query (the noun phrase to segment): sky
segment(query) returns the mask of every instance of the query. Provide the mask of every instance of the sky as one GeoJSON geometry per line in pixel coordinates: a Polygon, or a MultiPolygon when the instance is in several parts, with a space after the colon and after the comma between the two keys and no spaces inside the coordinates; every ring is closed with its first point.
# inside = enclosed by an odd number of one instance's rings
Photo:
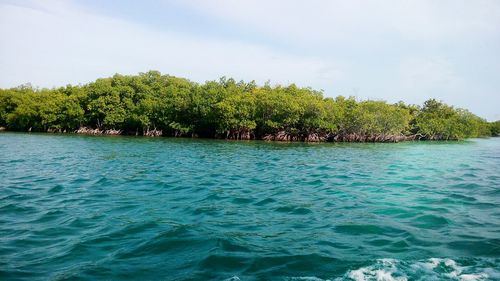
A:
{"type": "Polygon", "coordinates": [[[224,76],[247,81],[255,80],[259,85],[269,81],[273,84],[295,84],[324,91],[325,96],[354,96],[361,100],[369,99],[420,104],[432,97],[458,107],[465,108],[491,121],[500,119],[500,0],[463,0],[326,0],[322,1],[268,0],[157,0],[134,1],[102,0],[0,0],[0,88],[14,87],[28,82],[37,87],[56,87],[71,84],[83,84],[118,73],[131,74],[155,70],[201,83],[224,76]]]}

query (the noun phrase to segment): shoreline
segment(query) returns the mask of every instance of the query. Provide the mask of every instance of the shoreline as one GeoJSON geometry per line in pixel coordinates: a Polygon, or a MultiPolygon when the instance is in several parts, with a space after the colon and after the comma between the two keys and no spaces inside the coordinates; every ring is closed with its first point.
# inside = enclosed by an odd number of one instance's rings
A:
{"type": "MultiPolygon", "coordinates": [[[[46,131],[27,131],[9,130],[4,127],[0,127],[0,132],[17,133],[34,133],[39,134],[96,136],[124,136],[128,137],[161,138],[188,139],[222,140],[231,141],[256,141],[286,143],[389,143],[412,142],[440,141],[444,142],[451,141],[462,141],[470,138],[460,139],[448,139],[433,137],[427,137],[419,134],[409,135],[376,135],[338,134],[315,134],[312,136],[285,134],[281,131],[275,134],[268,134],[263,137],[237,138],[231,137],[227,138],[221,134],[214,137],[201,136],[195,135],[164,135],[157,129],[155,134],[135,134],[114,129],[88,129],[84,130],[80,129],[71,131],[65,130],[58,130],[50,129],[46,131]]],[[[493,137],[500,137],[498,136],[490,136],[493,137]]]]}

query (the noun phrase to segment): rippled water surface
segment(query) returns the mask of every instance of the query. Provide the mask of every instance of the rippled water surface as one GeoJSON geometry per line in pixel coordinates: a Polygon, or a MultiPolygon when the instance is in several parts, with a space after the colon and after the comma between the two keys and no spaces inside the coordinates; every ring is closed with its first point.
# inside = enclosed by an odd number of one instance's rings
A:
{"type": "Polygon", "coordinates": [[[378,144],[299,144],[120,137],[93,137],[61,135],[0,133],[0,280],[356,280],[500,280],[500,139],[480,139],[461,142],[378,144]]]}

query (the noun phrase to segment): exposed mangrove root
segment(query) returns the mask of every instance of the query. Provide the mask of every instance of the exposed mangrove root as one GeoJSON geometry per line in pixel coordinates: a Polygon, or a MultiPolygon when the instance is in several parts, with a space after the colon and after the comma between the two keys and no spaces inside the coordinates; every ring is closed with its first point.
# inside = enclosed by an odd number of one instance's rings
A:
{"type": "Polygon", "coordinates": [[[273,134],[267,134],[262,136],[262,140],[271,141],[285,141],[292,142],[296,141],[311,142],[397,142],[404,141],[423,140],[427,138],[419,134],[413,135],[403,135],[381,134],[357,134],[353,133],[347,134],[337,134],[318,132],[300,134],[292,133],[283,130],[273,134]]]}
{"type": "Polygon", "coordinates": [[[152,130],[148,129],[143,132],[143,136],[154,137],[159,137],[163,135],[163,131],[161,130],[154,129],[152,130]]]}
{"type": "Polygon", "coordinates": [[[301,141],[301,137],[297,134],[292,133],[282,130],[283,131],[279,131],[275,134],[268,134],[263,136],[262,138],[263,140],[272,141],[282,141],[286,142],[297,141],[301,141]]]}
{"type": "MultiPolygon", "coordinates": [[[[451,140],[456,140],[448,136],[436,134],[437,135],[423,135],[418,133],[409,135],[379,134],[334,133],[316,132],[303,132],[299,133],[293,131],[281,130],[271,134],[266,134],[261,136],[257,135],[251,130],[237,130],[233,131],[226,131],[225,133],[208,136],[202,136],[205,137],[232,140],[250,140],[259,139],[267,141],[294,142],[393,142],[430,140],[434,141],[451,140]]],[[[147,129],[143,130],[141,135],[139,128],[135,131],[126,131],[114,129],[105,129],[81,127],[77,130],[73,132],[77,134],[96,135],[120,135],[127,134],[131,135],[135,134],[150,137],[157,137],[166,136],[199,138],[199,135],[195,133],[187,133],[179,131],[164,134],[163,130],[155,129],[147,129]]],[[[55,128],[50,128],[45,131],[51,133],[65,133],[72,132],[65,129],[55,128]]],[[[6,127],[0,127],[0,131],[5,131],[6,127]]]]}
{"type": "Polygon", "coordinates": [[[315,133],[310,133],[312,134],[308,134],[304,139],[305,142],[324,142],[328,140],[328,135],[315,133]]]}
{"type": "Polygon", "coordinates": [[[102,134],[102,130],[89,128],[85,127],[80,127],[79,129],[74,132],[78,134],[96,135],[100,135],[102,134]]]}
{"type": "Polygon", "coordinates": [[[122,134],[122,130],[110,129],[106,130],[104,132],[105,135],[118,135],[122,134]]]}
{"type": "Polygon", "coordinates": [[[233,140],[250,140],[255,139],[255,135],[252,131],[244,130],[236,130],[234,131],[227,131],[224,133],[215,135],[215,138],[233,140]]]}
{"type": "Polygon", "coordinates": [[[446,141],[448,140],[452,140],[454,139],[450,139],[450,137],[442,135],[432,135],[428,136],[424,136],[424,139],[427,140],[442,140],[440,141],[444,140],[446,141]]]}
{"type": "Polygon", "coordinates": [[[58,128],[60,129],[52,128],[50,128],[46,130],[48,131],[46,132],[51,133],[65,133],[67,132],[66,129],[62,129],[58,128]]]}
{"type": "Polygon", "coordinates": [[[415,140],[415,135],[404,135],[382,134],[356,134],[352,133],[350,134],[338,134],[333,136],[331,141],[338,142],[397,142],[404,141],[415,140]]]}
{"type": "Polygon", "coordinates": [[[123,131],[121,130],[112,129],[102,130],[97,128],[95,129],[84,127],[80,127],[79,129],[74,132],[78,134],[97,135],[121,135],[123,131]]]}

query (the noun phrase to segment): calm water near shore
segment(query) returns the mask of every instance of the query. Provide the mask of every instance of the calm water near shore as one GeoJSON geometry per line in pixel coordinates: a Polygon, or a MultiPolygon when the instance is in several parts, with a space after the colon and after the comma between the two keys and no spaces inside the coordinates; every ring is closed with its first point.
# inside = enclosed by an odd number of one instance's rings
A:
{"type": "Polygon", "coordinates": [[[10,133],[0,133],[0,280],[327,280],[494,280],[500,280],[500,138],[476,139],[459,142],[412,142],[383,144],[325,143],[321,144],[281,143],[133,137],[92,137],[88,136],[10,133]]]}

